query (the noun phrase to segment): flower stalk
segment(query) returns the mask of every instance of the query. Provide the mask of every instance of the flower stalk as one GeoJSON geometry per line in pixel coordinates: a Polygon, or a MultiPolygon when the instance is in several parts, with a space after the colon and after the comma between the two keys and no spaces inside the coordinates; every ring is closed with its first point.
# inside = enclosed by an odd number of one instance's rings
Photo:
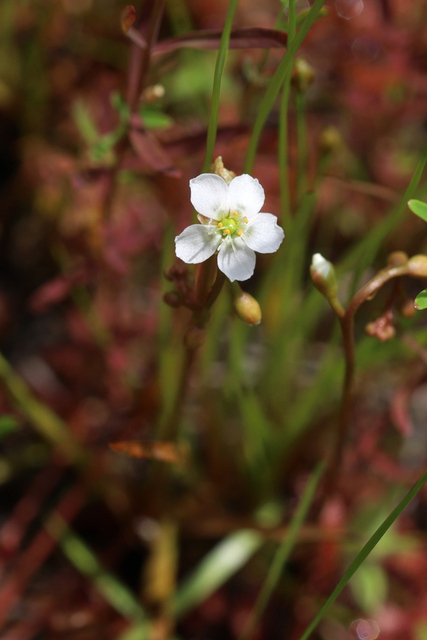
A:
{"type": "MultiPolygon", "coordinates": [[[[409,260],[405,254],[399,252],[399,254],[391,254],[388,266],[381,270],[352,297],[345,310],[337,299],[335,287],[327,288],[327,277],[324,277],[319,287],[319,276],[320,270],[316,271],[312,265],[311,270],[313,281],[316,286],[327,299],[339,320],[345,360],[345,370],[336,436],[328,466],[323,494],[323,500],[332,493],[339,480],[341,470],[344,447],[346,442],[350,418],[351,402],[354,383],[355,361],[354,318],[360,306],[366,301],[371,300],[388,281],[408,275],[418,278],[427,277],[427,258],[423,256],[415,256],[409,260]]],[[[323,268],[329,262],[324,260],[323,268]]],[[[331,276],[324,269],[323,274],[331,276]]]]}

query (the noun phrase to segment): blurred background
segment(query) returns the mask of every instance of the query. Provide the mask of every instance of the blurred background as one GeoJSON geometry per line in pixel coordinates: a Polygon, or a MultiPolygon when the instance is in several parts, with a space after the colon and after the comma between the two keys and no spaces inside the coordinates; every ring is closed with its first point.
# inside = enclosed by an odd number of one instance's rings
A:
{"type": "MultiPolygon", "coordinates": [[[[217,51],[209,48],[203,30],[222,30],[229,5],[225,0],[167,0],[142,85],[134,84],[138,47],[122,30],[124,4],[114,0],[2,0],[0,11],[0,635],[3,640],[190,638],[208,640],[241,638],[277,549],[301,500],[313,469],[329,452],[337,420],[344,367],[337,320],[309,279],[311,255],[319,252],[339,266],[339,291],[342,302],[386,264],[389,252],[426,253],[426,224],[411,214],[402,198],[427,147],[427,3],[423,0],[328,0],[299,51],[289,81],[288,103],[277,98],[263,129],[253,170],[266,192],[265,210],[277,215],[287,237],[277,254],[258,256],[255,276],[242,285],[262,304],[263,322],[255,328],[244,325],[233,310],[231,289],[226,286],[213,307],[205,338],[183,387],[184,337],[190,315],[174,292],[169,270],[175,263],[190,288],[195,274],[175,259],[173,240],[193,219],[188,180],[202,173],[217,51]],[[198,31],[201,40],[192,48],[182,48],[182,35],[198,31]]],[[[426,468],[427,359],[425,311],[414,314],[412,302],[424,283],[408,279],[364,305],[356,317],[357,376],[339,486],[307,519],[250,635],[257,638],[297,640],[359,549],[426,468]],[[365,326],[392,309],[393,338],[384,342],[365,334],[365,326]]],[[[355,576],[312,637],[332,639],[427,639],[427,493],[421,492],[355,576]]],[[[237,29],[252,29],[250,38],[229,51],[222,82],[215,152],[234,173],[243,173],[253,126],[285,50],[289,2],[240,0],[232,26],[237,29]]],[[[131,33],[147,37],[156,1],[134,2],[136,17],[131,33]]],[[[420,172],[411,196],[426,200],[427,186],[420,172]]],[[[300,0],[295,3],[298,26],[313,3],[300,0]]]]}

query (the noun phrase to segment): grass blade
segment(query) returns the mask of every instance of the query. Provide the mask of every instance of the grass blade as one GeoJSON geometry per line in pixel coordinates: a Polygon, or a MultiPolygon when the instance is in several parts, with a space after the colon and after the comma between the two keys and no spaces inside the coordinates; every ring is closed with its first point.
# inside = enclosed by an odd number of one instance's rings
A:
{"type": "Polygon", "coordinates": [[[242,567],[243,567],[264,542],[264,536],[252,530],[241,530],[231,534],[220,543],[206,555],[194,572],[177,590],[172,606],[176,618],[180,618],[190,610],[206,599],[242,567]]]}
{"type": "Polygon", "coordinates": [[[287,534],[278,549],[274,557],[265,581],[246,625],[240,637],[240,640],[249,640],[252,636],[258,621],[262,615],[275,588],[279,580],[283,567],[287,561],[297,541],[298,534],[313,500],[317,486],[326,466],[323,461],[315,469],[310,478],[290,524],[287,534]]]}
{"type": "Polygon", "coordinates": [[[324,4],[325,0],[315,0],[315,1],[297,34],[290,44],[286,53],[278,67],[261,102],[256,120],[255,121],[249,145],[246,159],[244,173],[251,173],[254,163],[256,153],[259,141],[263,128],[279,92],[285,78],[293,61],[295,55],[311,27],[317,18],[324,4]]]}
{"type": "Polygon", "coordinates": [[[427,480],[427,471],[422,476],[390,514],[378,528],[361,550],[346,571],[336,587],[305,631],[298,640],[307,640],[311,634],[330,607],[335,601],[356,571],[362,564],[385,534],[397,519],[406,507],[424,485],[427,480]]]}
{"type": "Polygon", "coordinates": [[[206,172],[212,162],[216,138],[220,98],[221,82],[227,58],[231,31],[234,15],[237,8],[238,0],[231,0],[227,12],[218,52],[215,69],[212,93],[212,100],[210,118],[208,127],[205,158],[202,171],[206,172]]]}

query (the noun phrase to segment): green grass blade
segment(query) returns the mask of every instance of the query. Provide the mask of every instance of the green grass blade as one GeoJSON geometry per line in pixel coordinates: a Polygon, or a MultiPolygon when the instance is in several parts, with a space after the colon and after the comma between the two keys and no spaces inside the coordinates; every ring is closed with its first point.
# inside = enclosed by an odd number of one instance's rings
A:
{"type": "Polygon", "coordinates": [[[202,602],[213,593],[242,567],[243,567],[264,542],[264,536],[252,530],[240,530],[229,535],[207,554],[195,570],[176,591],[172,605],[174,616],[178,619],[202,602]]]}
{"type": "Polygon", "coordinates": [[[322,461],[315,469],[310,478],[290,524],[287,534],[278,549],[274,557],[265,581],[252,611],[249,619],[240,637],[240,640],[249,640],[252,636],[258,621],[262,615],[275,588],[280,578],[283,567],[287,561],[297,541],[298,534],[307,514],[314,497],[316,489],[326,466],[322,461]]]}
{"type": "Polygon", "coordinates": [[[325,0],[315,0],[315,1],[296,36],[289,45],[287,51],[277,69],[261,102],[254,125],[245,163],[245,173],[251,173],[253,168],[257,149],[260,137],[266,121],[273,106],[285,78],[292,64],[295,55],[311,27],[319,15],[325,0]]]}
{"type": "MultiPolygon", "coordinates": [[[[289,67],[284,80],[280,108],[278,154],[280,187],[281,221],[286,229],[286,233],[290,232],[292,223],[290,197],[289,173],[288,168],[289,163],[288,154],[289,141],[288,136],[288,116],[291,84],[292,66],[289,67]]],[[[288,34],[288,47],[291,43],[296,35],[296,25],[295,0],[290,0],[289,5],[288,34]]]]}
{"type": "Polygon", "coordinates": [[[205,158],[202,171],[204,172],[208,171],[213,158],[215,144],[217,131],[218,116],[220,99],[221,83],[222,77],[224,70],[228,53],[229,42],[234,15],[237,8],[238,0],[230,0],[226,16],[220,43],[215,68],[212,95],[211,113],[208,127],[205,158]]]}
{"type": "Polygon", "coordinates": [[[87,456],[83,448],[75,440],[66,423],[45,404],[35,397],[26,383],[14,370],[5,358],[0,353],[0,378],[19,411],[24,415],[39,434],[52,445],[56,446],[65,458],[73,463],[80,463],[86,460],[87,456]]]}
{"type": "Polygon", "coordinates": [[[371,265],[378,252],[381,245],[390,232],[394,230],[406,213],[407,204],[414,194],[420,181],[427,162],[427,146],[415,170],[412,178],[407,188],[397,204],[392,209],[390,213],[383,221],[379,222],[359,244],[350,251],[338,267],[338,270],[346,270],[357,265],[359,275],[369,265],[371,265]]]}
{"type": "Polygon", "coordinates": [[[59,514],[55,512],[45,523],[46,530],[56,539],[64,554],[80,573],[88,577],[96,588],[113,608],[126,618],[141,621],[147,617],[143,608],[129,589],[101,564],[95,555],[82,539],[73,532],[59,514]]]}
{"type": "Polygon", "coordinates": [[[298,640],[307,640],[320,621],[331,606],[335,601],[354,574],[370,554],[375,547],[410,502],[420,490],[427,480],[427,471],[422,476],[390,514],[378,528],[361,550],[346,571],[336,587],[305,631],[298,640]]]}

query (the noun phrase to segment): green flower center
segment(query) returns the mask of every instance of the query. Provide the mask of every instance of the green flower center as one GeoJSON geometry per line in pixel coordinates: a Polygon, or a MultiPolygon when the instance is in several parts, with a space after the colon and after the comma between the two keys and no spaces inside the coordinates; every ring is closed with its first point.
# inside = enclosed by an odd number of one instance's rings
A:
{"type": "MultiPolygon", "coordinates": [[[[228,235],[232,235],[236,234],[240,236],[242,234],[242,230],[240,228],[242,220],[237,212],[233,211],[228,216],[223,218],[217,225],[219,229],[223,232],[224,237],[228,235]]],[[[249,221],[245,218],[244,221],[246,223],[249,221]]]]}

